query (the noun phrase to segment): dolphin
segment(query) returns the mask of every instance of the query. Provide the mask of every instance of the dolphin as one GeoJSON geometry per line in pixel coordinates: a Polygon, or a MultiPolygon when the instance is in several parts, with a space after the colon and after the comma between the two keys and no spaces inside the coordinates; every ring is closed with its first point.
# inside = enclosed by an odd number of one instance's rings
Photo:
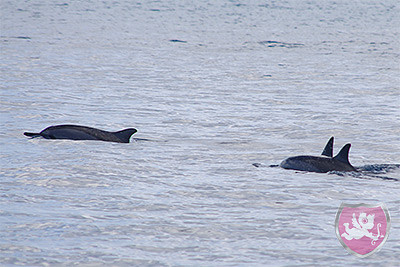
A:
{"type": "Polygon", "coordinates": [[[46,139],[58,139],[81,140],[97,140],[114,142],[123,143],[129,143],[130,137],[138,131],[133,128],[126,129],[115,132],[111,132],[89,127],[77,125],[57,125],[55,126],[51,126],[46,128],[39,133],[24,132],[24,135],[31,137],[43,137],[46,139]]]}
{"type": "Polygon", "coordinates": [[[350,163],[348,157],[351,144],[346,144],[340,151],[337,155],[333,157],[333,147],[334,137],[331,137],[325,147],[321,155],[322,156],[300,156],[290,157],[281,162],[280,166],[283,168],[288,169],[321,173],[325,173],[331,171],[357,171],[350,163]]]}

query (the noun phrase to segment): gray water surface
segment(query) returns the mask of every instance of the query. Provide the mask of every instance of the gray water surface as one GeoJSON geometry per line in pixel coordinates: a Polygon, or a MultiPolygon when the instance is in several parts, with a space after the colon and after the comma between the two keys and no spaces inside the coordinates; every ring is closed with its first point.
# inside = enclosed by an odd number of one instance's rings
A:
{"type": "MultiPolygon", "coordinates": [[[[328,139],[335,135],[334,154],[346,143],[351,143],[350,160],[354,166],[400,163],[400,30],[399,1],[197,1],[91,1],[79,2],[2,0],[1,4],[0,119],[0,265],[59,266],[241,266],[334,265],[396,266],[400,259],[400,182],[362,176],[307,173],[268,167],[256,168],[252,163],[278,164],[287,157],[303,154],[319,155],[328,139]],[[378,253],[361,260],[348,254],[337,240],[334,227],[335,215],[342,202],[386,203],[392,218],[389,240],[378,253]],[[24,131],[39,131],[51,125],[67,123],[84,125],[112,131],[133,127],[139,130],[133,137],[151,139],[123,144],[89,141],[29,139],[22,135],[24,131]]],[[[396,168],[380,176],[400,179],[400,170],[396,168]]]]}

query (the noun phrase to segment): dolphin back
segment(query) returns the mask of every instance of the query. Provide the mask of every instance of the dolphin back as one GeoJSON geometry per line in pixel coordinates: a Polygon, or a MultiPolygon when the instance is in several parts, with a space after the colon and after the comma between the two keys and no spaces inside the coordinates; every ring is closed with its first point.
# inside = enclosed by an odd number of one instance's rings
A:
{"type": "Polygon", "coordinates": [[[97,140],[113,142],[124,143],[129,143],[130,138],[137,130],[133,128],[130,128],[115,132],[111,132],[98,129],[90,127],[77,125],[57,125],[48,127],[39,133],[35,133],[25,132],[24,135],[32,137],[36,137],[40,136],[46,139],[58,139],[81,140],[97,140]]]}

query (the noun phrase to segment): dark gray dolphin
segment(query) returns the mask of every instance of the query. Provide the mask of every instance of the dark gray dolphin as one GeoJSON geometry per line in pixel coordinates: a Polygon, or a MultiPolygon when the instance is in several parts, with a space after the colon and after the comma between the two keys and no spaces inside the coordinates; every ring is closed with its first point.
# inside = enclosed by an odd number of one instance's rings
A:
{"type": "Polygon", "coordinates": [[[47,139],[59,139],[82,140],[97,140],[114,142],[123,143],[129,143],[130,137],[138,131],[134,128],[130,128],[115,132],[110,132],[94,128],[84,126],[74,125],[58,125],[54,126],[51,126],[43,130],[39,133],[24,132],[24,135],[32,137],[43,137],[47,139]]]}
{"type": "Polygon", "coordinates": [[[323,173],[331,171],[357,171],[350,163],[348,157],[351,144],[346,144],[334,158],[333,155],[333,145],[334,137],[331,137],[324,149],[321,156],[300,156],[290,157],[281,162],[280,166],[283,168],[296,170],[314,172],[323,173]]]}

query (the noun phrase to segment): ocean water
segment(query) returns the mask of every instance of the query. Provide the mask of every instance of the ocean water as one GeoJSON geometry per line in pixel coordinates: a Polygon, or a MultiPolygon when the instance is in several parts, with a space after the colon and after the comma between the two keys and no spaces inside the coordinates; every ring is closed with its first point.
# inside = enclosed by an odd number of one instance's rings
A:
{"type": "Polygon", "coordinates": [[[400,259],[400,181],[400,168],[385,168],[365,175],[308,173],[269,167],[290,156],[304,154],[319,155],[330,136],[335,136],[334,154],[346,143],[351,143],[350,160],[354,166],[400,164],[400,21],[398,1],[196,1],[16,1],[2,0],[1,5],[0,116],[0,266],[288,266],[292,265],[339,266],[397,266],[400,259]],[[334,225],[336,213],[341,203],[385,203],[391,216],[391,227],[388,240],[381,250],[369,257],[361,259],[347,253],[336,238],[334,225]],[[128,144],[88,141],[29,139],[22,135],[24,131],[39,131],[48,126],[67,123],[85,125],[112,131],[133,127],[139,130],[133,137],[150,140],[133,140],[128,144]],[[261,163],[258,169],[252,163],[261,163]]]}

